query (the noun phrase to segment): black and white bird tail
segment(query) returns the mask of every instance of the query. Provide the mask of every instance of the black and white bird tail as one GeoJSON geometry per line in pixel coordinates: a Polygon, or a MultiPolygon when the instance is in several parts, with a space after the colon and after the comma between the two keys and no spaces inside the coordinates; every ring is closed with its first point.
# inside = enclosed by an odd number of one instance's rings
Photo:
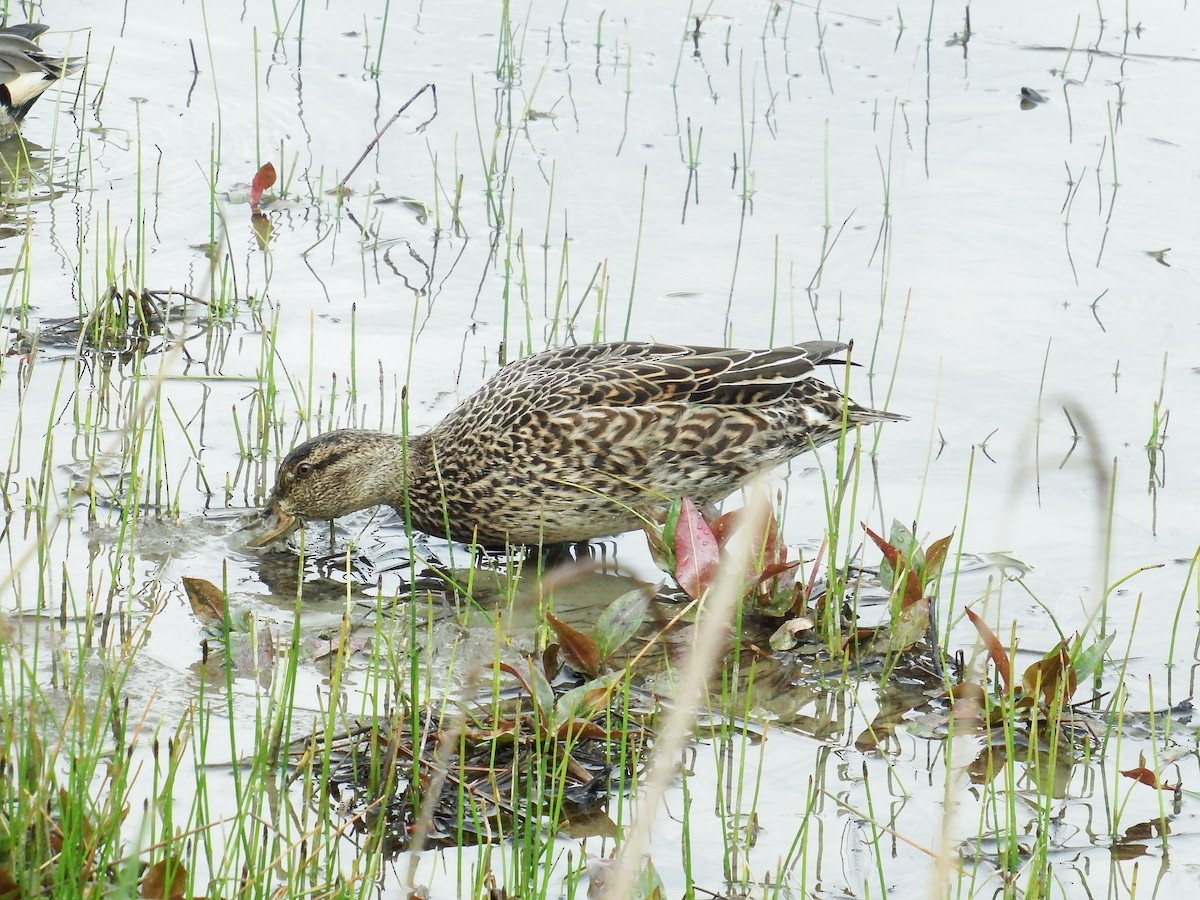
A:
{"type": "Polygon", "coordinates": [[[43,24],[26,23],[0,28],[0,140],[15,133],[18,125],[44,91],[57,80],[70,76],[82,67],[83,59],[75,57],[58,57],[47,54],[33,41],[49,28],[43,24]]]}

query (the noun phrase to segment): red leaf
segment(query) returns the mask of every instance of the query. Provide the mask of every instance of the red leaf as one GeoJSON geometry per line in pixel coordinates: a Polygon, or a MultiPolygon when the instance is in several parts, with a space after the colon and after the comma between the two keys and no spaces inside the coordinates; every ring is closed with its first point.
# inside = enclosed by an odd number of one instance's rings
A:
{"type": "Polygon", "coordinates": [[[710,528],[720,545],[724,546],[728,541],[734,530],[740,525],[745,510],[738,508],[722,514],[710,524],[710,528]]]}
{"type": "Polygon", "coordinates": [[[603,740],[610,737],[609,732],[597,724],[584,719],[573,719],[560,725],[557,730],[555,736],[559,740],[577,740],[582,739],[603,740]]]}
{"type": "Polygon", "coordinates": [[[757,577],[760,584],[771,580],[786,572],[794,570],[799,566],[801,561],[797,559],[790,562],[777,562],[768,564],[757,577]]]}
{"type": "Polygon", "coordinates": [[[892,569],[893,579],[898,578],[901,572],[905,572],[905,584],[902,596],[901,609],[906,609],[921,600],[923,596],[923,591],[918,576],[904,554],[889,542],[874,532],[864,524],[863,526],[867,533],[879,548],[892,569]]]}
{"type": "Polygon", "coordinates": [[[968,607],[964,607],[964,612],[975,626],[985,647],[997,669],[998,674],[1005,691],[1009,690],[1012,682],[1011,661],[1005,649],[996,636],[984,621],[968,607]]]}
{"type": "Polygon", "coordinates": [[[716,537],[693,502],[685,497],[682,501],[674,539],[675,563],[675,578],[681,588],[694,599],[699,599],[710,585],[715,575],[719,560],[719,549],[716,537]]]}
{"type": "Polygon", "coordinates": [[[1159,788],[1159,781],[1156,773],[1145,767],[1137,767],[1137,768],[1126,770],[1121,770],[1121,774],[1134,780],[1151,787],[1159,788]]]}
{"type": "Polygon", "coordinates": [[[277,182],[277,173],[272,163],[268,162],[259,168],[253,177],[249,195],[249,201],[252,209],[257,209],[263,193],[277,182]]]}

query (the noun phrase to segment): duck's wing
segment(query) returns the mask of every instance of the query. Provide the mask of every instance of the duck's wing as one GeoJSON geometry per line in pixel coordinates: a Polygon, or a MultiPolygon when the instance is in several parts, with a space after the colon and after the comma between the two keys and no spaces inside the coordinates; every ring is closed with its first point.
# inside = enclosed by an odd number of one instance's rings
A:
{"type": "Polygon", "coordinates": [[[553,350],[523,359],[503,369],[485,388],[489,393],[498,390],[538,395],[538,402],[556,408],[596,406],[638,406],[671,401],[728,406],[747,406],[775,402],[788,396],[812,373],[816,365],[831,362],[834,355],[849,348],[839,342],[815,341],[768,350],[749,350],[631,342],[581,345],[553,350]]]}
{"type": "Polygon", "coordinates": [[[47,54],[35,41],[49,27],[43,24],[24,23],[0,29],[0,84],[21,75],[33,74],[44,75],[51,80],[65,77],[77,71],[84,64],[81,57],[58,57],[47,54]]]}

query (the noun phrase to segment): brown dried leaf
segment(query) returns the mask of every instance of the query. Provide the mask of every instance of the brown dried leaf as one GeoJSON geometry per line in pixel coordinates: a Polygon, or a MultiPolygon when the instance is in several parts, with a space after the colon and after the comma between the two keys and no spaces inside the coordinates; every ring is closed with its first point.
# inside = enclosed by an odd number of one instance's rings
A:
{"type": "Polygon", "coordinates": [[[862,656],[867,656],[881,652],[883,648],[883,641],[881,637],[884,633],[882,628],[874,627],[860,627],[850,631],[842,645],[842,652],[846,653],[853,657],[862,656]]]}
{"type": "Polygon", "coordinates": [[[925,550],[925,569],[923,574],[924,582],[927,587],[939,579],[946,559],[948,550],[953,538],[953,532],[951,534],[936,540],[925,550]]]}
{"type": "Polygon", "coordinates": [[[983,687],[973,682],[961,682],[952,686],[949,693],[951,698],[955,703],[961,702],[973,702],[982,706],[986,704],[987,694],[983,687]]]}
{"type": "Polygon", "coordinates": [[[142,879],[140,886],[140,896],[146,900],[183,900],[187,876],[186,869],[178,860],[162,860],[149,866],[142,879]],[[168,868],[171,872],[170,884],[167,883],[168,868]]]}
{"type": "Polygon", "coordinates": [[[338,639],[321,638],[310,641],[306,645],[312,662],[318,661],[328,656],[340,653],[347,657],[358,653],[365,649],[370,643],[370,638],[365,635],[352,635],[343,642],[338,639]]]}
{"type": "Polygon", "coordinates": [[[595,641],[589,636],[581,632],[548,611],[546,617],[548,623],[554,631],[568,664],[591,677],[595,677],[599,673],[602,663],[601,653],[595,641]]]}
{"type": "Polygon", "coordinates": [[[197,618],[204,624],[211,624],[223,622],[225,617],[225,596],[223,591],[206,579],[186,576],[182,578],[183,587],[193,611],[197,618]]]}
{"type": "Polygon", "coordinates": [[[1171,784],[1161,781],[1156,773],[1147,767],[1144,753],[1139,753],[1139,766],[1128,770],[1122,770],[1121,774],[1145,785],[1167,791],[1182,791],[1182,784],[1171,784]]]}
{"type": "Polygon", "coordinates": [[[796,570],[800,564],[800,559],[788,562],[779,562],[769,563],[758,575],[757,579],[759,583],[770,581],[787,572],[796,570]]]}
{"type": "Polygon", "coordinates": [[[1140,766],[1135,768],[1127,770],[1122,770],[1121,774],[1125,776],[1148,786],[1156,788],[1160,786],[1157,774],[1148,768],[1140,766]]]}
{"type": "Polygon", "coordinates": [[[21,900],[21,891],[20,887],[12,876],[11,871],[7,866],[0,866],[0,900],[21,900]]]}
{"type": "Polygon", "coordinates": [[[1057,700],[1060,705],[1065,705],[1076,689],[1076,675],[1071,664],[1068,645],[1065,639],[1042,658],[1029,666],[1022,675],[1022,688],[1026,694],[1040,698],[1045,705],[1050,706],[1057,700]]]}
{"type": "Polygon", "coordinates": [[[577,740],[582,739],[605,740],[609,738],[609,733],[597,724],[585,719],[572,719],[558,726],[555,737],[559,740],[577,740]]]}
{"type": "Polygon", "coordinates": [[[557,643],[551,642],[543,649],[541,663],[543,671],[549,679],[553,679],[557,673],[559,669],[561,661],[560,654],[560,647],[557,643]]]}
{"type": "Polygon", "coordinates": [[[953,686],[949,693],[952,702],[950,716],[958,723],[959,727],[977,725],[983,722],[985,713],[988,709],[986,690],[981,686],[972,682],[961,682],[953,686]]]}

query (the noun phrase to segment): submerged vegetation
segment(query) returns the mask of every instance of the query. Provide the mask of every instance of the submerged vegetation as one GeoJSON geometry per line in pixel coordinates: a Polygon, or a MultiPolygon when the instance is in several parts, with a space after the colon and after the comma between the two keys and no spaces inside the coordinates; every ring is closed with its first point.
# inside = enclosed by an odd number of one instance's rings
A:
{"type": "Polygon", "coordinates": [[[1150,871],[1160,891],[1192,885],[1178,851],[1196,816],[1193,672],[1200,603],[1194,508],[1198,474],[1171,462],[1174,446],[1196,440],[1195,327],[1173,313],[1191,294],[1178,210],[1195,181],[1176,177],[1175,107],[1197,75],[1176,65],[1193,11],[1157,11],[1148,28],[1103,5],[1006,25],[909,2],[878,18],[775,4],[728,19],[714,11],[488,7],[405,11],[363,0],[349,10],[172,5],[159,17],[72,22],[73,8],[48,10],[63,59],[87,56],[87,69],[45,94],[18,138],[1,145],[5,354],[0,359],[5,560],[0,570],[0,897],[472,897],[1131,896],[1150,871]],[[308,437],[340,427],[419,435],[505,364],[548,348],[622,339],[774,347],[856,335],[855,366],[825,373],[864,404],[911,415],[904,428],[837,428],[837,439],[710,516],[700,491],[637,533],[574,547],[564,558],[451,543],[376,509],[310,527],[273,553],[247,551],[245,525],[265,503],[281,456],[308,437]],[[997,80],[997,71],[1030,71],[1031,86],[997,80]],[[1164,77],[1129,80],[1131,62],[1164,77]]]}

